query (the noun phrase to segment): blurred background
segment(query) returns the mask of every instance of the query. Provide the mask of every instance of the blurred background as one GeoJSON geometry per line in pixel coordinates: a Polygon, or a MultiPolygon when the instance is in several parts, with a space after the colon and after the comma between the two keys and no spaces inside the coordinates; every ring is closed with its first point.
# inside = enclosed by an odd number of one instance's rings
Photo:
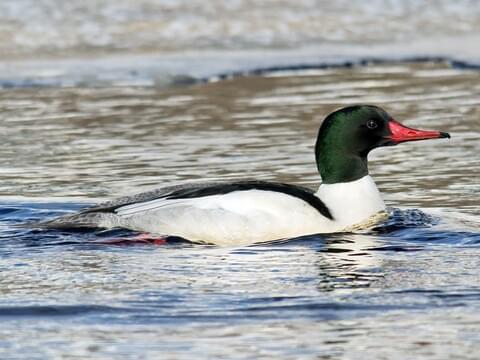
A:
{"type": "Polygon", "coordinates": [[[24,82],[25,78],[42,83],[65,77],[63,81],[73,83],[96,81],[103,84],[120,80],[141,83],[156,81],[157,85],[169,82],[171,76],[185,76],[203,77],[223,73],[276,65],[291,65],[370,57],[450,56],[463,60],[479,60],[480,26],[480,7],[475,0],[448,1],[406,0],[343,1],[301,0],[297,1],[275,0],[258,1],[248,0],[189,0],[87,0],[78,2],[57,0],[1,0],[0,5],[0,85],[10,80],[11,85],[24,82]],[[110,56],[107,63],[100,60],[110,56]]]}
{"type": "Polygon", "coordinates": [[[396,0],[350,1],[301,0],[297,1],[275,0],[258,1],[248,0],[211,0],[207,1],[193,0],[87,0],[79,2],[68,2],[60,0],[2,0],[0,7],[0,20],[2,24],[0,32],[2,56],[9,57],[96,55],[122,53],[161,53],[192,50],[236,50],[297,48],[328,43],[356,45],[360,44],[409,42],[432,36],[452,36],[478,33],[480,29],[480,11],[477,0],[446,1],[396,0]]]}

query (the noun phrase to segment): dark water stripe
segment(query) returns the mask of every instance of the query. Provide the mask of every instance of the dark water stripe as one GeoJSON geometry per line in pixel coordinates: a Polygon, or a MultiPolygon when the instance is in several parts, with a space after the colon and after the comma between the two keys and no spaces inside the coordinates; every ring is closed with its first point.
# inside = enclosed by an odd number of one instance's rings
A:
{"type": "Polygon", "coordinates": [[[287,65],[271,66],[242,71],[243,70],[218,74],[213,76],[200,79],[203,82],[208,82],[214,80],[222,80],[246,76],[257,76],[286,71],[294,71],[316,70],[350,68],[357,66],[382,65],[405,63],[405,64],[418,63],[433,63],[437,64],[444,63],[455,69],[468,70],[480,70],[480,63],[465,61],[443,56],[414,56],[402,58],[384,58],[380,57],[364,58],[357,60],[350,60],[339,62],[334,62],[330,63],[326,62],[297,64],[287,65]]]}
{"type": "MultiPolygon", "coordinates": [[[[166,85],[189,85],[248,76],[259,76],[273,73],[286,71],[299,72],[309,70],[314,70],[351,68],[357,66],[380,65],[396,64],[401,63],[407,64],[412,63],[443,63],[448,64],[451,68],[463,70],[480,70],[480,63],[471,61],[456,59],[452,57],[444,56],[412,56],[395,58],[387,57],[368,57],[357,59],[327,62],[307,62],[288,65],[275,65],[250,69],[241,69],[237,71],[226,72],[204,77],[195,77],[185,74],[179,74],[172,76],[166,85]]],[[[0,89],[31,88],[48,88],[80,86],[102,87],[101,83],[96,82],[89,85],[88,80],[89,76],[73,75],[62,79],[54,78],[49,79],[32,77],[15,79],[9,78],[0,79],[0,89]]],[[[116,80],[151,80],[151,76],[142,72],[130,71],[125,74],[121,74],[116,80]]],[[[105,83],[104,86],[111,86],[111,83],[105,83]]],[[[148,86],[142,83],[142,87],[148,86]]],[[[158,75],[162,75],[160,70],[158,75]]],[[[134,82],[131,86],[135,86],[134,82]]]]}
{"type": "Polygon", "coordinates": [[[89,314],[94,313],[117,313],[132,312],[133,310],[125,308],[107,306],[93,305],[53,305],[49,306],[24,306],[0,307],[0,317],[38,316],[72,316],[89,314]]]}

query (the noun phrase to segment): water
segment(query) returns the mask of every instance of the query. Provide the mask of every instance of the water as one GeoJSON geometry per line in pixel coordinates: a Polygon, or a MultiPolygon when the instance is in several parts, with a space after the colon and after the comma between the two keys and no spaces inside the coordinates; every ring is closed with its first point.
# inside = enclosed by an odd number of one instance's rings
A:
{"type": "Polygon", "coordinates": [[[449,2],[379,1],[369,8],[357,2],[277,1],[254,5],[248,1],[100,1],[71,4],[57,0],[0,2],[0,160],[0,359],[141,359],[148,358],[317,359],[479,359],[480,285],[478,273],[480,250],[480,81],[478,44],[479,7],[472,1],[449,2]],[[219,247],[174,241],[164,245],[119,243],[107,244],[113,239],[133,237],[134,233],[118,230],[77,233],[33,230],[16,226],[26,221],[41,220],[75,211],[96,202],[179,182],[252,178],[294,183],[315,188],[320,183],[314,162],[313,146],[321,120],[333,109],[354,103],[371,103],[383,107],[399,121],[414,127],[447,131],[453,138],[404,144],[376,150],[370,155],[370,171],[390,208],[390,218],[376,227],[356,234],[317,235],[246,247],[219,247]],[[372,57],[381,60],[365,66],[337,66],[365,62],[372,57]],[[259,75],[219,79],[230,73],[259,75]],[[274,67],[300,71],[265,71],[274,67]],[[433,61],[418,61],[420,56],[429,56],[433,61]]]}
{"type": "Polygon", "coordinates": [[[342,356],[346,358],[402,358],[405,352],[421,358],[474,358],[478,357],[480,292],[478,273],[480,249],[480,210],[478,203],[480,73],[453,69],[446,64],[398,64],[342,69],[327,69],[296,73],[282,73],[166,89],[147,87],[18,89],[0,92],[2,146],[1,150],[1,246],[0,353],[3,358],[126,358],[152,357],[209,358],[306,358],[342,356]],[[278,243],[230,249],[179,242],[165,245],[114,246],[104,244],[105,240],[130,235],[122,232],[71,233],[38,232],[13,226],[20,222],[47,218],[81,208],[95,201],[183,181],[253,178],[291,182],[314,187],[320,182],[314,166],[313,145],[321,118],[334,108],[351,103],[375,103],[387,109],[395,118],[409,125],[451,132],[453,139],[405,144],[372,152],[371,172],[392,209],[390,220],[365,233],[309,237],[278,243]]]}

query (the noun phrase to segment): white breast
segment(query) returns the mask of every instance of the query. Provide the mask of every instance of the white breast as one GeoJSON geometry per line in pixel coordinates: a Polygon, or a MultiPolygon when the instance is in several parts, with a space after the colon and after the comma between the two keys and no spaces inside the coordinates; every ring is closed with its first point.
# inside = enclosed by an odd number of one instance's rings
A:
{"type": "Polygon", "coordinates": [[[385,210],[385,205],[377,188],[372,178],[368,175],[355,181],[343,183],[329,184],[322,184],[316,194],[328,207],[335,220],[337,227],[336,231],[340,231],[366,221],[371,217],[385,210]]]}

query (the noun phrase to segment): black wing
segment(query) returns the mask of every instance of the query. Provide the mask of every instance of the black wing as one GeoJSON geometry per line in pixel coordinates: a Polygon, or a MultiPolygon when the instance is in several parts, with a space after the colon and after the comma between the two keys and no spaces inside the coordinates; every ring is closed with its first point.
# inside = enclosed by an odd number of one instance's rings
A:
{"type": "Polygon", "coordinates": [[[243,181],[232,183],[208,183],[188,184],[166,187],[155,190],[121,198],[96,205],[73,214],[69,214],[62,217],[42,222],[31,224],[26,224],[26,226],[33,227],[63,229],[88,228],[96,228],[101,221],[102,217],[109,213],[115,213],[118,208],[132,204],[146,202],[162,198],[167,199],[186,199],[225,194],[236,191],[259,190],[279,192],[296,197],[304,201],[314,208],[322,215],[332,220],[334,220],[327,206],[315,195],[313,190],[304,187],[274,182],[252,181],[243,181]]]}
{"type": "Polygon", "coordinates": [[[309,188],[281,183],[258,181],[243,181],[231,183],[210,183],[188,184],[166,187],[132,196],[120,198],[112,201],[103,203],[93,207],[83,210],[82,213],[103,212],[114,212],[118,208],[136,203],[146,202],[161,198],[170,199],[184,199],[226,194],[235,191],[259,190],[279,192],[296,197],[306,202],[317,210],[324,216],[332,220],[333,218],[328,208],[318,197],[314,195],[314,191],[309,188]]]}

